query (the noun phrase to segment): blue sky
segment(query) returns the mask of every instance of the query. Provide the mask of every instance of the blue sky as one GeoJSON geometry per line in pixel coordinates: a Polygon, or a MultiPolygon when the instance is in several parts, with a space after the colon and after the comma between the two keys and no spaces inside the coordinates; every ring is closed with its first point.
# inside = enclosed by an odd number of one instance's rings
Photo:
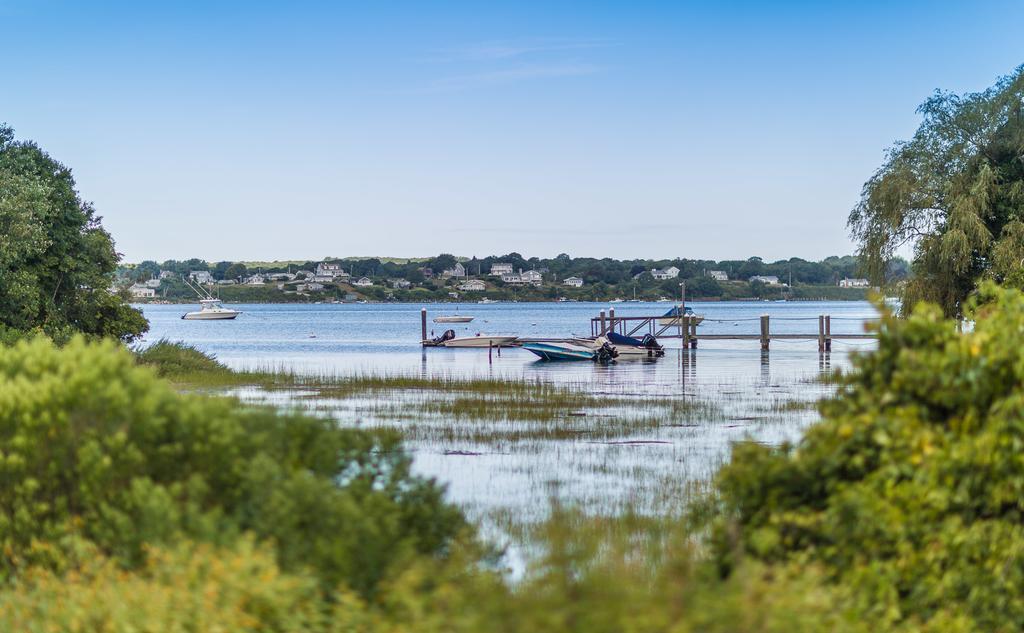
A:
{"type": "Polygon", "coordinates": [[[527,256],[687,257],[720,259],[753,256],[819,258],[853,251],[845,226],[847,214],[890,143],[912,135],[919,121],[914,108],[938,87],[959,92],[983,89],[1024,61],[1024,4],[1017,2],[812,3],[800,2],[443,3],[213,2],[140,3],[0,0],[0,53],[6,61],[0,88],[0,118],[73,168],[84,198],[93,201],[128,261],[192,257],[220,259],[302,259],[329,256],[421,256],[447,252],[468,256],[517,251],[527,256]]]}

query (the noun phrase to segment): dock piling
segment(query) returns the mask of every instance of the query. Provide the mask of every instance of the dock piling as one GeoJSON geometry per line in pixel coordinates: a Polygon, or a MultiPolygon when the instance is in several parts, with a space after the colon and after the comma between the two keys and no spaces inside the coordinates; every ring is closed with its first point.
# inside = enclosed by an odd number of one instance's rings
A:
{"type": "Polygon", "coordinates": [[[830,315],[825,315],[824,320],[824,325],[825,333],[824,331],[825,341],[825,351],[831,352],[831,346],[832,342],[830,322],[830,315]]]}
{"type": "Polygon", "coordinates": [[[605,311],[602,309],[600,312],[600,331],[598,334],[602,336],[606,333],[606,328],[605,311]]]}
{"type": "Polygon", "coordinates": [[[697,318],[693,316],[688,318],[689,322],[690,342],[690,349],[697,349],[698,344],[697,331],[697,324],[698,326],[697,318]]]}
{"type": "Polygon", "coordinates": [[[825,329],[824,325],[825,315],[818,315],[818,352],[825,352],[825,329]]]}
{"type": "Polygon", "coordinates": [[[427,312],[426,308],[421,308],[421,341],[427,341],[427,312]]]}
{"type": "Polygon", "coordinates": [[[761,351],[768,351],[770,343],[770,319],[769,315],[765,314],[760,317],[760,333],[761,351]]]}
{"type": "Polygon", "coordinates": [[[614,307],[609,307],[609,331],[615,331],[615,311],[614,307]]]}

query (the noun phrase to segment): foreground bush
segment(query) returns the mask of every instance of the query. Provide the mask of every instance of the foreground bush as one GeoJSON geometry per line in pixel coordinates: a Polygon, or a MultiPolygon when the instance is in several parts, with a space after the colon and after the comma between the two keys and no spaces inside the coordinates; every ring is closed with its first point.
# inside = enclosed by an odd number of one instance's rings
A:
{"type": "Polygon", "coordinates": [[[443,501],[440,487],[409,474],[409,461],[394,435],[339,429],[334,422],[243,405],[235,400],[178,394],[114,342],[87,343],[78,338],[59,349],[43,338],[0,350],[0,578],[15,579],[29,566],[59,572],[77,568],[85,552],[95,549],[129,569],[144,564],[146,547],[187,539],[230,546],[246,531],[273,545],[277,561],[285,571],[310,568],[327,588],[343,584],[367,595],[395,566],[417,556],[443,556],[464,522],[458,510],[443,501]]]}
{"type": "Polygon", "coordinates": [[[1024,351],[1024,296],[991,286],[982,291],[973,332],[961,336],[934,306],[919,306],[907,321],[886,317],[880,328],[879,351],[858,358],[835,398],[823,406],[824,421],[814,426],[797,446],[775,450],[751,444],[738,447],[718,479],[724,515],[717,521],[717,560],[726,574],[736,561],[749,556],[774,564],[820,565],[831,581],[854,589],[858,611],[883,625],[981,630],[1019,630],[1024,628],[1024,351]]]}

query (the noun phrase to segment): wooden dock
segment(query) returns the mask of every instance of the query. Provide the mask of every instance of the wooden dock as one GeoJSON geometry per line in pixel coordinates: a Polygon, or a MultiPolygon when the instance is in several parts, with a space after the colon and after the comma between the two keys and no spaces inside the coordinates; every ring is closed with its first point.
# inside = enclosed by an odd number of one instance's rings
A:
{"type": "MultiPolygon", "coordinates": [[[[704,321],[703,317],[687,315],[679,317],[655,316],[616,316],[613,308],[606,313],[603,309],[599,316],[591,319],[591,336],[601,336],[613,331],[626,336],[641,337],[648,333],[657,338],[677,338],[682,340],[684,347],[696,349],[700,340],[744,340],[759,341],[761,350],[768,351],[772,340],[817,340],[819,352],[831,352],[833,340],[874,340],[877,336],[871,333],[851,334],[832,334],[831,329],[831,315],[818,315],[817,332],[809,333],[771,333],[771,316],[765,314],[750,320],[759,321],[760,331],[756,334],[698,334],[698,325],[704,321]]],[[[805,318],[777,318],[777,320],[808,320],[805,318]]],[[[724,322],[738,322],[746,319],[724,320],[724,322]]]]}
{"type": "MultiPolygon", "coordinates": [[[[697,316],[672,317],[663,315],[651,316],[616,316],[614,307],[606,311],[602,310],[599,316],[591,318],[591,337],[601,336],[613,331],[626,336],[639,337],[650,334],[659,339],[681,339],[684,348],[697,349],[699,341],[733,340],[740,341],[759,341],[761,351],[769,351],[772,340],[787,341],[818,341],[818,352],[832,352],[832,341],[872,340],[878,337],[872,333],[832,333],[831,327],[832,315],[822,314],[817,317],[817,331],[805,333],[771,332],[772,318],[766,314],[757,317],[741,319],[707,319],[697,316]],[[759,332],[754,334],[704,334],[698,332],[698,325],[704,321],[735,323],[743,321],[759,321],[759,332]]],[[[421,308],[421,340],[424,347],[434,346],[427,334],[427,309],[421,308]]],[[[814,317],[776,317],[775,321],[799,321],[814,322],[814,317]]],[[[532,339],[537,340],[559,340],[555,339],[532,339]]]]}

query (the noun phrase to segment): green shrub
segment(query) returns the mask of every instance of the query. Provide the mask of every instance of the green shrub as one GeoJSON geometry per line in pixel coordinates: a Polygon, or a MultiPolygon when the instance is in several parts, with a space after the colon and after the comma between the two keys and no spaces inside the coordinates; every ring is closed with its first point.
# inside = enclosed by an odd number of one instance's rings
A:
{"type": "Polygon", "coordinates": [[[843,378],[837,396],[823,405],[823,421],[810,429],[800,444],[774,449],[748,443],[735,447],[731,463],[718,476],[722,514],[715,523],[714,542],[718,566],[727,575],[738,561],[749,556],[768,563],[822,566],[827,578],[852,589],[858,612],[880,625],[975,630],[1019,630],[1024,627],[1024,351],[1024,297],[1018,292],[985,286],[972,313],[976,320],[974,331],[961,335],[934,305],[920,305],[906,321],[887,316],[880,325],[878,352],[857,357],[852,371],[843,378]]]}
{"type": "Polygon", "coordinates": [[[136,357],[140,364],[150,366],[160,377],[175,378],[181,378],[197,374],[215,374],[231,372],[228,367],[193,346],[182,343],[175,343],[162,339],[156,343],[136,352],[136,357]]]}
{"type": "Polygon", "coordinates": [[[335,422],[249,406],[232,399],[178,394],[115,342],[88,343],[77,337],[60,349],[40,337],[0,350],[0,574],[9,580],[31,566],[59,571],[76,567],[81,552],[93,547],[129,568],[143,564],[145,547],[186,538],[228,546],[246,531],[273,544],[279,564],[287,571],[311,567],[327,587],[342,583],[369,596],[379,580],[414,556],[442,556],[465,523],[459,511],[443,501],[441,487],[409,474],[410,461],[394,435],[338,428],[335,422]]]}

